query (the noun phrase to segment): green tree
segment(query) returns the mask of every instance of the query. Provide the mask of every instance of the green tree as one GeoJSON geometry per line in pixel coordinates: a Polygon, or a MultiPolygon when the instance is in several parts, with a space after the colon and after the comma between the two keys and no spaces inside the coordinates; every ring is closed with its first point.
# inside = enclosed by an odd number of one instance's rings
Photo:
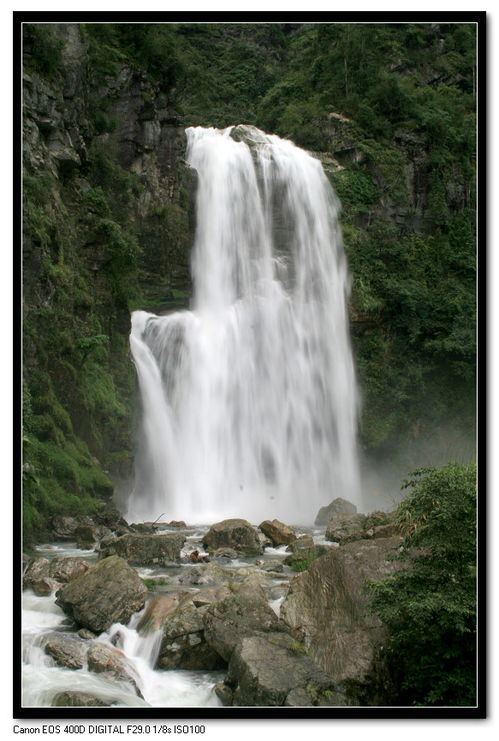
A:
{"type": "Polygon", "coordinates": [[[387,580],[371,584],[372,608],[389,628],[389,639],[385,655],[397,689],[396,704],[421,705],[475,705],[476,635],[476,466],[450,463],[440,469],[431,468],[417,471],[404,486],[410,489],[409,496],[400,503],[395,515],[405,537],[400,558],[405,560],[405,567],[387,580]]]}

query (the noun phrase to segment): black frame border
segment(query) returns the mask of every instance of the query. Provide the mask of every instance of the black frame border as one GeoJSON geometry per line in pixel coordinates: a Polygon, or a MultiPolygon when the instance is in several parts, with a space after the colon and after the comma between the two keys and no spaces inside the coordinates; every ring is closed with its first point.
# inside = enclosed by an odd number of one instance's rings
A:
{"type": "Polygon", "coordinates": [[[486,499],[488,478],[486,449],[488,420],[486,406],[487,390],[486,349],[487,329],[486,312],[487,169],[487,13],[483,11],[400,11],[312,12],[216,11],[161,12],[157,11],[13,11],[13,147],[14,155],[13,190],[14,194],[13,225],[14,242],[13,247],[13,326],[14,348],[13,376],[14,420],[13,434],[14,442],[13,603],[14,649],[13,684],[13,719],[78,720],[92,722],[107,719],[162,721],[193,719],[214,719],[231,721],[246,719],[285,720],[306,719],[315,721],[358,719],[398,720],[487,719],[488,670],[486,654],[487,638],[487,534],[486,499]],[[477,705],[472,707],[409,707],[403,706],[298,708],[262,707],[108,708],[89,708],[88,712],[74,708],[27,708],[22,705],[21,647],[22,587],[19,567],[22,560],[22,491],[20,473],[22,469],[22,224],[21,184],[22,180],[22,24],[28,22],[51,23],[180,23],[271,23],[275,22],[334,23],[370,22],[375,23],[475,23],[477,27],[477,264],[478,331],[479,341],[477,358],[478,476],[478,572],[477,591],[479,610],[477,648],[477,705]]]}

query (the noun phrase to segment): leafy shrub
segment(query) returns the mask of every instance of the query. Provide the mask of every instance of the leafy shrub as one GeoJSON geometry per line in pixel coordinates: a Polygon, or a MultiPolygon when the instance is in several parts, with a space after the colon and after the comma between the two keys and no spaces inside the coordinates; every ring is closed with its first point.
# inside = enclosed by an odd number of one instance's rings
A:
{"type": "Polygon", "coordinates": [[[405,534],[403,556],[407,567],[384,581],[371,584],[372,608],[388,626],[390,635],[385,655],[398,689],[396,704],[423,705],[474,705],[476,681],[476,585],[475,581],[476,537],[476,468],[473,463],[466,466],[449,463],[441,469],[426,469],[415,472],[405,486],[410,489],[409,496],[401,502],[394,516],[405,534]]]}

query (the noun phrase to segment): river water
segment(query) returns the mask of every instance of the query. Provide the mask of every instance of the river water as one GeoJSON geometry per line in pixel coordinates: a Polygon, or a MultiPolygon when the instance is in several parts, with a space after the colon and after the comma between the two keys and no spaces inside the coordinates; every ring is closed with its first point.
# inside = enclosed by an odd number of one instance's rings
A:
{"type": "MultiPolygon", "coordinates": [[[[89,693],[116,707],[205,707],[222,705],[212,687],[223,680],[226,671],[211,671],[163,670],[155,668],[161,637],[160,632],[146,636],[140,636],[135,629],[146,607],[132,617],[128,625],[115,624],[107,631],[90,640],[119,648],[124,654],[135,676],[143,698],[138,697],[133,687],[127,683],[109,679],[85,668],[75,670],[58,666],[54,660],[44,652],[43,644],[48,634],[61,631],[73,633],[75,627],[55,602],[55,594],[48,596],[36,596],[30,588],[23,592],[22,619],[23,641],[23,701],[23,707],[50,707],[56,695],[67,690],[89,693]]],[[[144,578],[170,582],[159,587],[155,594],[190,589],[178,581],[196,564],[183,564],[176,567],[164,567],[137,568],[138,575],[144,578]]],[[[39,545],[35,555],[51,559],[56,557],[77,556],[93,563],[99,558],[97,552],[81,550],[71,543],[39,545]]],[[[286,566],[281,578],[270,584],[269,603],[277,614],[287,589],[286,584],[292,573],[286,566]]],[[[182,553],[186,555],[193,550],[202,551],[201,539],[207,527],[200,526],[189,530],[182,553]]],[[[254,567],[254,560],[242,557],[222,566],[236,573],[254,567]]],[[[288,555],[284,547],[264,549],[263,562],[281,560],[288,555]]],[[[320,542],[323,529],[313,531],[316,542],[320,542]]],[[[303,528],[298,534],[310,531],[303,528]]]]}

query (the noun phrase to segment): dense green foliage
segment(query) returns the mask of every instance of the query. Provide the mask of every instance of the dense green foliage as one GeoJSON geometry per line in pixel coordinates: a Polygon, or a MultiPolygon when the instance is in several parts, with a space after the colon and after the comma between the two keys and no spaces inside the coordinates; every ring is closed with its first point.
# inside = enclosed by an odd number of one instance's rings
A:
{"type": "Polygon", "coordinates": [[[406,485],[410,490],[409,496],[399,504],[395,517],[405,534],[404,551],[400,558],[406,561],[402,570],[384,581],[372,585],[372,607],[389,627],[390,637],[385,652],[398,692],[395,703],[406,705],[475,705],[476,698],[476,467],[449,464],[440,469],[427,469],[416,472],[406,485]]]}

